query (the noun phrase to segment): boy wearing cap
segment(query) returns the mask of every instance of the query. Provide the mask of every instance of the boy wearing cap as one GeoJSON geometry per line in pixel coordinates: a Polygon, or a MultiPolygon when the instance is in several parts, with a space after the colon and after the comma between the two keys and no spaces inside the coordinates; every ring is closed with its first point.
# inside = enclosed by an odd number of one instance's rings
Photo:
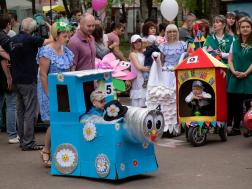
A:
{"type": "Polygon", "coordinates": [[[202,114],[206,115],[203,113],[207,111],[206,106],[209,105],[209,101],[212,97],[211,98],[211,94],[204,92],[203,89],[204,89],[203,84],[201,81],[194,81],[192,85],[192,90],[189,95],[185,98],[186,103],[187,103],[192,106],[193,111],[193,115],[198,116],[202,115],[202,114]]]}
{"type": "Polygon", "coordinates": [[[93,91],[90,96],[90,100],[93,105],[87,114],[91,114],[99,116],[103,116],[104,110],[105,100],[105,96],[106,96],[104,92],[98,89],[97,89],[93,91]]]}

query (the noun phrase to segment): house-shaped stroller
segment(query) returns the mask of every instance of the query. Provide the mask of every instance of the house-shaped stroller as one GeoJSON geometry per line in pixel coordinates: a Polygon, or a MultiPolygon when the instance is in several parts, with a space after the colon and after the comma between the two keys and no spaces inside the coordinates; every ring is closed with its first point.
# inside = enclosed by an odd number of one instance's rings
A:
{"type": "Polygon", "coordinates": [[[191,142],[195,146],[199,146],[203,145],[206,141],[207,133],[218,133],[220,136],[222,141],[227,141],[227,131],[226,127],[227,115],[227,106],[226,83],[226,72],[227,66],[218,60],[213,57],[205,51],[203,49],[199,48],[188,57],[181,62],[175,69],[176,74],[177,90],[177,110],[178,122],[180,126],[185,127],[186,131],[187,140],[191,142]],[[185,99],[192,90],[192,85],[194,81],[200,81],[204,87],[204,91],[210,94],[211,98],[208,107],[207,105],[208,110],[206,114],[195,114],[190,106],[186,103],[185,99]]]}

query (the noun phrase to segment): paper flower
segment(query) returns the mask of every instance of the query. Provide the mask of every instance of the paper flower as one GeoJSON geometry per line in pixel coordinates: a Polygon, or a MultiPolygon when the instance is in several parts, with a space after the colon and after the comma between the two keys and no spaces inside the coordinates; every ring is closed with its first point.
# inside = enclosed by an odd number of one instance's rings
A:
{"type": "Polygon", "coordinates": [[[56,159],[60,166],[64,167],[68,167],[72,166],[76,157],[75,156],[73,152],[69,149],[63,149],[59,151],[56,156],[56,159]]]}
{"type": "Polygon", "coordinates": [[[118,114],[120,110],[116,105],[113,104],[111,105],[106,109],[108,116],[112,117],[116,117],[118,114]]]}
{"type": "Polygon", "coordinates": [[[64,174],[67,174],[72,173],[77,166],[78,160],[77,152],[74,147],[70,144],[62,144],[58,146],[55,152],[54,157],[55,166],[57,170],[64,174]]]}
{"type": "Polygon", "coordinates": [[[106,155],[104,154],[100,154],[96,157],[95,164],[97,174],[101,177],[105,177],[109,174],[110,168],[110,163],[106,155]]]}
{"type": "Polygon", "coordinates": [[[63,22],[59,22],[59,26],[64,27],[68,26],[67,25],[67,23],[63,22]]]}
{"type": "Polygon", "coordinates": [[[64,80],[64,75],[62,73],[58,73],[57,76],[58,81],[63,82],[64,80]]]}
{"type": "Polygon", "coordinates": [[[86,141],[90,141],[93,140],[96,136],[96,128],[94,124],[89,122],[88,122],[83,129],[83,134],[86,141]]]}
{"type": "Polygon", "coordinates": [[[148,148],[149,144],[146,142],[143,143],[143,148],[146,149],[148,148]]]}
{"type": "Polygon", "coordinates": [[[120,166],[121,171],[125,171],[125,164],[123,163],[121,163],[120,166]]]}
{"type": "Polygon", "coordinates": [[[120,124],[118,123],[116,123],[115,126],[116,131],[119,131],[120,129],[120,124]]]}
{"type": "Polygon", "coordinates": [[[66,23],[61,21],[57,21],[56,24],[56,29],[59,31],[70,31],[71,30],[71,26],[70,25],[66,23]]]}

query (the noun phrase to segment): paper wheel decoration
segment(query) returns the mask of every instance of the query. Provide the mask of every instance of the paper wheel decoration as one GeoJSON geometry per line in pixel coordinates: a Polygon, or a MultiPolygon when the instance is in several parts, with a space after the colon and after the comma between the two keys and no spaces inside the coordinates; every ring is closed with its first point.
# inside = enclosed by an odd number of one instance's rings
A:
{"type": "Polygon", "coordinates": [[[97,174],[101,177],[105,177],[109,174],[110,170],[110,163],[108,157],[104,154],[99,154],[96,158],[95,162],[95,166],[97,174]]]}
{"type": "Polygon", "coordinates": [[[54,155],[54,163],[57,170],[63,174],[69,174],[73,172],[77,166],[78,162],[78,155],[76,150],[73,145],[69,144],[62,144],[57,147],[55,152],[54,155]]]}

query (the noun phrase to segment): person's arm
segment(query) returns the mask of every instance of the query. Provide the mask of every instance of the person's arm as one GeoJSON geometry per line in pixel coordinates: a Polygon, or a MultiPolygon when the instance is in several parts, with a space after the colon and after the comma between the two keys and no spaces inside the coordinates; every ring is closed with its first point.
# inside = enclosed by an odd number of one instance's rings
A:
{"type": "Polygon", "coordinates": [[[203,91],[202,95],[204,99],[211,99],[212,98],[211,94],[204,92],[203,91]]]}
{"type": "Polygon", "coordinates": [[[0,56],[9,61],[10,59],[10,57],[8,53],[0,46],[0,56]]]}
{"type": "Polygon", "coordinates": [[[10,38],[8,35],[2,35],[0,39],[0,43],[2,48],[8,53],[11,51],[10,38]]]}
{"type": "Polygon", "coordinates": [[[7,86],[8,90],[11,90],[12,88],[12,78],[8,64],[8,61],[6,60],[1,60],[1,65],[7,80],[7,86]]]}
{"type": "Polygon", "coordinates": [[[252,64],[251,64],[248,69],[244,72],[241,72],[241,78],[246,77],[250,74],[251,74],[252,70],[252,64]]]}
{"type": "Polygon", "coordinates": [[[224,59],[228,59],[229,53],[227,53],[221,52],[221,57],[224,59]]]}
{"type": "Polygon", "coordinates": [[[76,69],[77,64],[79,59],[79,52],[78,45],[77,45],[73,42],[70,40],[67,46],[73,53],[74,55],[73,64],[70,69],[70,71],[75,71],[76,69]]]}
{"type": "Polygon", "coordinates": [[[137,56],[135,53],[130,53],[130,58],[131,62],[137,70],[144,72],[149,72],[150,70],[150,68],[146,67],[139,63],[137,56]]]}
{"type": "Polygon", "coordinates": [[[44,40],[43,45],[43,46],[48,45],[48,44],[53,42],[54,41],[52,37],[50,36],[49,38],[44,40]]]}
{"type": "Polygon", "coordinates": [[[111,44],[108,48],[112,50],[116,47],[119,47],[119,44],[115,42],[111,44]]]}
{"type": "Polygon", "coordinates": [[[190,103],[193,99],[193,95],[194,96],[192,92],[190,92],[190,93],[185,99],[186,103],[190,103]]]}
{"type": "Polygon", "coordinates": [[[160,60],[163,67],[165,61],[164,48],[164,44],[162,44],[158,47],[160,51],[160,60]]]}
{"type": "Polygon", "coordinates": [[[124,56],[122,52],[120,50],[118,46],[114,47],[112,52],[113,52],[116,57],[122,61],[127,61],[127,60],[124,56]]]}
{"type": "Polygon", "coordinates": [[[47,58],[43,57],[42,56],[39,60],[39,75],[43,89],[44,89],[46,95],[48,96],[48,71],[50,66],[50,62],[47,58]]]}
{"type": "Polygon", "coordinates": [[[72,65],[70,69],[70,71],[76,71],[76,66],[74,65],[72,65]]]}
{"type": "Polygon", "coordinates": [[[239,77],[239,72],[234,69],[233,62],[233,53],[229,53],[228,60],[229,68],[231,72],[235,77],[239,77]]]}

